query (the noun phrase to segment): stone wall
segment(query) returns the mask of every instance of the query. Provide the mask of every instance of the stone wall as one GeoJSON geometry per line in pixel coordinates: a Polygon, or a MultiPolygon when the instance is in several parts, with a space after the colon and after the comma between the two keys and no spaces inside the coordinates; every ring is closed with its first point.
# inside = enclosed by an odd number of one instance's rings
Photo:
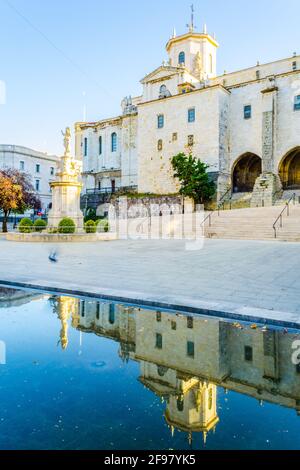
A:
{"type": "Polygon", "coordinates": [[[214,88],[199,90],[193,93],[184,94],[169,98],[139,105],[138,110],[138,180],[139,192],[161,194],[176,193],[179,189],[179,184],[174,178],[174,171],[171,164],[172,157],[181,152],[187,153],[191,152],[209,165],[211,172],[219,172],[219,140],[220,130],[219,126],[220,100],[220,95],[227,92],[218,87],[214,88]],[[195,122],[188,123],[188,112],[189,108],[195,108],[195,122]],[[158,129],[157,118],[160,113],[164,115],[164,125],[163,129],[158,129]],[[194,138],[194,144],[190,146],[187,139],[191,134],[194,138]],[[162,151],[158,146],[158,140],[162,140],[162,151]]]}
{"type": "Polygon", "coordinates": [[[88,234],[84,233],[80,234],[55,234],[41,233],[27,234],[11,232],[5,235],[8,241],[20,242],[37,243],[64,243],[97,242],[112,241],[117,239],[117,234],[113,233],[104,233],[88,234]]]}
{"type": "Polygon", "coordinates": [[[141,198],[127,197],[129,198],[123,197],[112,199],[110,203],[114,206],[116,216],[119,217],[121,213],[127,210],[128,218],[138,218],[147,217],[151,213],[152,216],[166,215],[173,214],[182,214],[184,209],[191,206],[191,201],[184,199],[179,195],[177,196],[146,196],[141,198]]]}

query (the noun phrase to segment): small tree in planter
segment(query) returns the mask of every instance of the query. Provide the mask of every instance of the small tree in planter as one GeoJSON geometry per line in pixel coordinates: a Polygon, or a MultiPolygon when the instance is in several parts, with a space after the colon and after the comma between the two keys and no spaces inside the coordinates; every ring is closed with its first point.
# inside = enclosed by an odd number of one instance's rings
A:
{"type": "Polygon", "coordinates": [[[92,234],[96,233],[97,228],[96,223],[92,220],[90,220],[86,222],[84,227],[86,232],[86,233],[90,234],[94,233],[92,234]]]}
{"type": "Polygon", "coordinates": [[[74,222],[71,218],[63,218],[59,223],[58,228],[58,232],[61,234],[74,234],[76,229],[76,226],[74,222]]]}
{"type": "Polygon", "coordinates": [[[32,233],[33,229],[33,222],[28,218],[23,218],[20,222],[18,228],[20,233],[32,233]]]}
{"type": "Polygon", "coordinates": [[[109,232],[110,229],[109,222],[107,219],[101,219],[96,222],[97,231],[100,232],[105,233],[109,232]]]}
{"type": "Polygon", "coordinates": [[[196,204],[203,204],[213,198],[216,191],[216,187],[214,182],[210,180],[207,170],[210,167],[191,154],[187,155],[183,153],[180,153],[172,158],[172,164],[174,171],[174,177],[178,178],[181,186],[180,193],[183,196],[192,198],[196,204]]]}
{"type": "Polygon", "coordinates": [[[34,228],[35,232],[41,232],[46,229],[47,225],[46,221],[45,221],[41,219],[37,219],[34,223],[34,228]]]}

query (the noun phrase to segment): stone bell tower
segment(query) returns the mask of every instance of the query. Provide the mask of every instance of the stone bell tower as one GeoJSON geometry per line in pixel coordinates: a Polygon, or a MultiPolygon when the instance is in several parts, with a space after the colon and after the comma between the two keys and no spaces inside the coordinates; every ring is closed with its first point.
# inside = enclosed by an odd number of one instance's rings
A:
{"type": "Polygon", "coordinates": [[[219,421],[217,413],[217,388],[214,384],[204,381],[199,381],[180,396],[171,395],[169,400],[166,412],[166,420],[173,432],[176,428],[187,433],[191,441],[193,433],[203,433],[204,444],[206,441],[207,435],[211,430],[215,428],[219,421]]]}
{"type": "Polygon", "coordinates": [[[192,6],[192,14],[190,24],[188,25],[188,32],[185,34],[177,37],[175,31],[166,46],[169,57],[170,65],[175,66],[173,67],[180,66],[185,67],[189,72],[201,81],[216,77],[217,54],[217,50],[219,46],[214,36],[208,34],[206,25],[204,25],[202,33],[195,32],[194,17],[194,11],[192,6]]]}

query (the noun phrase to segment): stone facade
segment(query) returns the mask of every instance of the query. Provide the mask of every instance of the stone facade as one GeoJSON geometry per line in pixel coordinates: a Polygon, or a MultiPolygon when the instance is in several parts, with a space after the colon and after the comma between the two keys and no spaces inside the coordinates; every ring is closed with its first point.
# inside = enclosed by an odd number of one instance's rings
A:
{"type": "MultiPolygon", "coordinates": [[[[217,184],[219,199],[230,188],[235,192],[252,192],[256,186],[256,195],[253,200],[253,204],[263,196],[256,196],[260,185],[254,181],[269,174],[274,175],[274,191],[283,183],[284,189],[300,187],[300,57],[295,54],[288,58],[270,63],[257,65],[244,70],[217,76],[216,71],[218,43],[214,37],[208,34],[205,26],[203,33],[197,33],[190,27],[189,32],[180,36],[173,35],[167,44],[168,61],[142,79],[143,92],[141,96],[123,101],[123,115],[117,118],[95,123],[77,123],[77,158],[83,158],[86,177],[86,189],[97,188],[97,183],[102,179],[110,188],[115,177],[114,186],[137,186],[140,193],[171,194],[178,192],[178,182],[174,179],[170,161],[172,156],[180,152],[191,152],[209,165],[209,172],[217,184]],[[96,149],[100,132],[105,132],[106,152],[100,159],[96,149]],[[116,152],[111,153],[111,137],[113,132],[117,133],[119,146],[116,152]],[[84,157],[87,141],[91,152],[84,157]],[[116,177],[109,173],[113,169],[119,172],[116,177]],[[253,157],[258,158],[252,166],[253,157]]],[[[268,201],[274,200],[274,192],[268,201]]]]}
{"type": "Polygon", "coordinates": [[[122,212],[129,218],[137,218],[148,217],[149,215],[156,216],[168,214],[182,214],[184,210],[185,204],[191,203],[189,200],[185,200],[180,196],[166,196],[148,197],[147,196],[140,198],[130,197],[122,197],[114,198],[110,201],[114,208],[116,217],[120,217],[122,212]]]}

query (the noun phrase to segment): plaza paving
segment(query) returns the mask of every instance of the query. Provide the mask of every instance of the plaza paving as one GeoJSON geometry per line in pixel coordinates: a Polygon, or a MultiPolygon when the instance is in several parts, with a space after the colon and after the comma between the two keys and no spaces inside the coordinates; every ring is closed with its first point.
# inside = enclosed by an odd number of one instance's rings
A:
{"type": "Polygon", "coordinates": [[[184,241],[121,241],[97,243],[67,244],[58,245],[58,264],[51,264],[48,259],[52,246],[48,244],[34,244],[9,242],[0,237],[0,280],[28,284],[37,286],[71,290],[126,298],[135,301],[154,301],[162,303],[230,312],[240,315],[300,323],[300,246],[296,243],[290,243],[228,240],[207,240],[201,251],[186,251],[184,241]]]}

